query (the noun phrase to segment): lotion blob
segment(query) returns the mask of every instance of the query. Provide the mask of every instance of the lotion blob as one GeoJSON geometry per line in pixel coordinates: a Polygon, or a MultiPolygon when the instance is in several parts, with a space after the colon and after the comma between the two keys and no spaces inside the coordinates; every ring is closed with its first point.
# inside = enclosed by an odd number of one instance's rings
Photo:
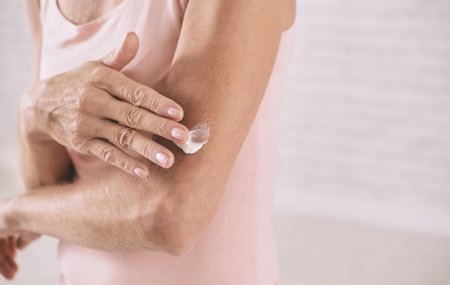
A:
{"type": "Polygon", "coordinates": [[[182,149],[184,153],[189,154],[193,154],[199,151],[203,146],[203,145],[207,143],[209,138],[209,128],[207,124],[205,123],[200,123],[192,128],[189,132],[188,140],[184,144],[176,143],[177,146],[182,149]]]}

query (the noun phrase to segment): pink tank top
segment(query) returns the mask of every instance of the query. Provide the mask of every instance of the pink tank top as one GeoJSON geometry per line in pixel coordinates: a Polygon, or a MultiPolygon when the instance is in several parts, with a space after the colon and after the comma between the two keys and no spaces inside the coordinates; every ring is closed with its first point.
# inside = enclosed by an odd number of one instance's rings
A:
{"type": "MultiPolygon", "coordinates": [[[[178,257],[150,251],[113,253],[85,248],[62,240],[59,244],[59,258],[60,284],[71,285],[268,285],[279,284],[276,246],[274,239],[272,218],[274,194],[274,186],[277,162],[277,148],[279,107],[285,73],[291,56],[292,30],[284,32],[277,60],[262,104],[248,136],[239,154],[227,183],[223,197],[212,221],[201,235],[193,249],[186,254],[178,257]]],[[[75,68],[85,61],[99,58],[113,48],[118,46],[126,33],[131,30],[138,34],[141,44],[137,57],[125,68],[124,73],[131,78],[150,87],[167,73],[177,45],[185,10],[189,0],[125,0],[106,15],[82,25],[74,25],[62,15],[55,0],[41,0],[41,18],[43,26],[43,41],[40,71],[41,79],[75,68]]],[[[111,170],[110,166],[95,158],[69,151],[80,179],[99,177],[111,170]]]]}

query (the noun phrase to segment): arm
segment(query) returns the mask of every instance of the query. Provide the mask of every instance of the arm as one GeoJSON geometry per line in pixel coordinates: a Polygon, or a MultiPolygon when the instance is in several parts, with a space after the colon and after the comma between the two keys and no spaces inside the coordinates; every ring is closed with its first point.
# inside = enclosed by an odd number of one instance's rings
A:
{"type": "Polygon", "coordinates": [[[273,67],[282,30],[281,19],[282,2],[277,0],[247,0],[209,1],[191,0],[186,12],[181,35],[172,67],[167,77],[156,89],[180,103],[185,111],[185,125],[191,126],[204,121],[210,121],[210,140],[201,151],[193,156],[186,156],[169,144],[165,145],[175,153],[177,163],[171,168],[165,170],[149,165],[150,173],[146,180],[138,180],[121,172],[114,173],[100,181],[80,181],[69,185],[44,187],[35,193],[22,195],[15,200],[10,223],[17,228],[34,231],[50,235],[86,246],[110,250],[124,250],[145,249],[165,251],[174,254],[181,254],[190,248],[201,231],[211,218],[223,193],[224,186],[235,159],[257,112],[273,67]]]}
{"type": "MultiPolygon", "coordinates": [[[[66,151],[62,146],[52,141],[46,143],[36,144],[30,144],[23,132],[19,132],[18,136],[20,156],[19,160],[21,174],[24,185],[28,192],[40,186],[50,184],[55,184],[69,179],[70,175],[70,160],[66,151]]],[[[18,266],[15,260],[16,252],[16,248],[23,248],[31,242],[39,237],[39,235],[31,232],[10,232],[6,231],[6,235],[0,238],[0,272],[6,279],[12,279],[17,271],[18,266]]],[[[34,66],[35,68],[33,81],[37,81],[39,77],[39,73],[41,42],[41,26],[39,12],[39,0],[27,0],[26,5],[32,41],[34,48],[34,66]]],[[[19,123],[22,127],[22,121],[19,117],[19,123]]]]}
{"type": "MultiPolygon", "coordinates": [[[[20,170],[23,182],[26,189],[31,190],[42,185],[55,184],[64,181],[69,180],[71,176],[71,162],[66,150],[63,146],[53,141],[48,141],[37,144],[32,143],[24,136],[25,132],[21,131],[18,135],[18,139],[20,143],[20,170]]],[[[35,68],[34,77],[34,81],[38,81],[39,77],[40,56],[41,46],[41,26],[39,12],[39,0],[27,0],[26,3],[29,23],[34,49],[34,62],[35,68]]]]}

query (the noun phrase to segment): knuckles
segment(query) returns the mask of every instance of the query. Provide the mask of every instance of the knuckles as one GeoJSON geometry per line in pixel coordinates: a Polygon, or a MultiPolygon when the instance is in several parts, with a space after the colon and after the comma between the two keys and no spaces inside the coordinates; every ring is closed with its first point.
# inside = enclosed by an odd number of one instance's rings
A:
{"type": "Polygon", "coordinates": [[[63,129],[67,130],[68,134],[73,135],[75,135],[81,133],[81,127],[84,120],[79,114],[73,114],[71,118],[70,119],[63,122],[62,123],[61,125],[63,129]]]}
{"type": "Polygon", "coordinates": [[[114,154],[115,150],[111,147],[99,147],[99,153],[103,160],[106,162],[111,164],[115,162],[115,159],[114,154]]]}
{"type": "Polygon", "coordinates": [[[139,106],[143,106],[144,103],[145,105],[146,97],[146,93],[144,87],[137,87],[135,88],[126,88],[125,94],[124,94],[127,99],[128,97],[129,102],[134,105],[139,106]]]}
{"type": "Polygon", "coordinates": [[[92,77],[97,78],[102,78],[106,77],[110,75],[110,69],[105,66],[101,65],[102,64],[97,64],[92,67],[92,74],[91,72],[92,77]]]}
{"type": "Polygon", "coordinates": [[[124,116],[125,118],[125,120],[130,127],[135,127],[139,125],[141,121],[141,112],[138,108],[130,107],[126,112],[124,116]]]}
{"type": "Polygon", "coordinates": [[[84,66],[87,68],[90,80],[90,82],[95,83],[101,83],[105,81],[105,78],[109,78],[111,76],[111,72],[112,72],[109,68],[101,64],[97,63],[89,63],[84,66]]]}
{"type": "Polygon", "coordinates": [[[110,147],[98,146],[98,152],[101,158],[106,162],[110,164],[115,165],[122,169],[127,171],[128,170],[130,165],[130,161],[126,158],[120,159],[116,156],[119,154],[117,153],[117,149],[110,147]]]}
{"type": "MultiPolygon", "coordinates": [[[[83,64],[77,72],[78,76],[82,72],[82,80],[78,80],[69,87],[72,96],[61,96],[60,104],[68,105],[65,109],[73,112],[70,117],[65,111],[65,121],[59,125],[64,128],[64,141],[71,145],[73,149],[85,153],[94,152],[106,162],[117,166],[125,170],[132,166],[132,161],[122,157],[119,149],[111,145],[111,147],[95,142],[90,135],[86,135],[87,131],[92,131],[92,118],[84,114],[94,102],[93,93],[95,86],[90,83],[106,84],[105,81],[112,77],[114,71],[103,65],[97,62],[88,62],[83,64]]],[[[166,102],[163,97],[156,96],[145,86],[136,86],[125,84],[117,88],[128,101],[135,106],[130,106],[123,113],[122,118],[130,128],[126,127],[115,127],[111,134],[109,139],[116,145],[126,149],[131,150],[136,139],[139,139],[138,134],[134,129],[139,126],[143,126],[151,132],[159,136],[165,136],[169,133],[169,129],[172,125],[170,121],[162,118],[156,118],[152,120],[144,120],[146,114],[139,106],[155,113],[161,113],[161,109],[166,102]]],[[[61,90],[67,89],[67,84],[63,77],[56,76],[46,80],[42,80],[37,88],[39,89],[39,93],[44,93],[53,92],[59,88],[61,90]]],[[[146,157],[151,158],[156,150],[154,144],[145,144],[143,151],[146,157]]]]}
{"type": "Polygon", "coordinates": [[[153,155],[154,150],[152,145],[151,144],[147,144],[144,148],[144,154],[147,158],[151,158],[153,155]]]}
{"type": "Polygon", "coordinates": [[[156,98],[152,98],[148,100],[148,104],[151,110],[157,113],[160,111],[162,103],[161,105],[161,102],[156,98]]]}
{"type": "Polygon", "coordinates": [[[121,146],[126,149],[130,149],[134,141],[136,135],[136,131],[126,128],[117,128],[114,133],[113,136],[113,141],[117,144],[121,146]]]}
{"type": "Polygon", "coordinates": [[[119,159],[118,166],[122,169],[127,170],[129,167],[129,161],[126,159],[121,159],[120,161],[119,159]]]}
{"type": "Polygon", "coordinates": [[[146,123],[146,127],[148,127],[148,131],[156,135],[165,137],[169,132],[169,124],[166,120],[162,119],[155,119],[146,123]]]}
{"type": "Polygon", "coordinates": [[[74,114],[70,120],[66,121],[63,127],[65,130],[65,139],[74,150],[84,153],[88,151],[87,147],[88,147],[89,138],[86,134],[86,127],[93,123],[87,117],[80,114],[74,114]]]}
{"type": "Polygon", "coordinates": [[[83,153],[87,153],[88,151],[88,145],[89,141],[86,137],[74,133],[71,137],[72,144],[72,148],[77,151],[83,153]]]}
{"type": "Polygon", "coordinates": [[[76,102],[76,107],[81,110],[85,110],[89,106],[91,97],[89,87],[85,85],[81,85],[78,91],[78,96],[76,102]]]}

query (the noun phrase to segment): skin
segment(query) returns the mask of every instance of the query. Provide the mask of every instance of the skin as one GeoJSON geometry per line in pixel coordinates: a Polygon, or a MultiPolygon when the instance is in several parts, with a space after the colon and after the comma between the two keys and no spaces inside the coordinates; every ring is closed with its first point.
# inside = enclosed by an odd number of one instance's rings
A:
{"type": "MultiPolygon", "coordinates": [[[[0,270],[5,277],[12,278],[17,270],[14,260],[15,248],[32,240],[40,234],[48,235],[87,247],[110,251],[153,250],[175,255],[185,254],[195,243],[196,239],[211,219],[222,196],[228,175],[258,110],[274,65],[281,34],[293,22],[293,1],[265,0],[213,0],[209,1],[191,0],[186,12],[179,42],[170,71],[162,81],[143,92],[145,98],[152,96],[164,101],[157,107],[175,104],[183,109],[184,117],[180,123],[163,115],[165,111],[138,104],[142,111],[165,121],[165,126],[191,127],[202,121],[210,122],[210,140],[201,151],[192,156],[187,156],[166,139],[155,137],[153,142],[146,142],[171,153],[175,162],[170,168],[163,168],[151,162],[151,158],[144,153],[137,161],[121,155],[113,136],[94,134],[86,130],[86,120],[81,120],[77,130],[86,135],[110,139],[108,146],[100,144],[88,152],[101,157],[111,164],[125,166],[125,170],[116,168],[105,177],[94,180],[80,179],[72,181],[72,167],[64,147],[82,147],[73,140],[62,140],[67,128],[62,117],[56,116],[56,121],[62,129],[59,133],[50,127],[47,112],[53,108],[37,108],[38,104],[31,104],[32,112],[21,113],[21,130],[18,135],[21,142],[23,180],[27,191],[0,203],[0,249],[1,255],[0,270]],[[145,177],[130,175],[130,170],[139,165],[147,170],[145,177]]],[[[86,63],[68,75],[58,75],[56,79],[71,83],[69,77],[86,78],[91,83],[89,75],[96,74],[94,81],[101,92],[105,92],[102,103],[108,104],[109,97],[122,96],[107,86],[106,77],[113,75],[120,76],[121,65],[128,62],[137,48],[138,41],[130,34],[119,51],[99,61],[86,63]]],[[[118,1],[97,1],[102,3],[85,13],[89,1],[65,1],[59,2],[62,13],[74,23],[82,23],[94,19],[117,5],[118,1]]],[[[51,98],[57,91],[39,93],[39,90],[55,90],[66,85],[37,81],[30,92],[51,98]]],[[[131,134],[126,145],[142,145],[144,141],[139,135],[144,131],[153,132],[149,127],[130,126],[131,134]]],[[[77,103],[72,109],[80,114],[90,112],[77,103]]],[[[129,78],[122,78],[123,87],[132,88],[133,84],[129,78]]],[[[36,42],[39,43],[40,30],[35,28],[36,42]]],[[[30,11],[38,4],[30,0],[30,11]]],[[[117,114],[102,114],[105,119],[117,114]]],[[[134,150],[137,154],[142,154],[137,146],[134,150]]],[[[137,107],[128,103],[128,107],[137,107]]]]}
{"type": "Polygon", "coordinates": [[[126,149],[166,168],[173,164],[173,155],[170,151],[142,133],[146,132],[160,136],[178,143],[184,143],[188,136],[188,128],[175,121],[183,118],[183,110],[178,104],[153,90],[128,78],[119,71],[135,57],[138,46],[138,37],[131,32],[124,40],[124,45],[118,51],[107,55],[99,61],[87,62],[78,68],[36,83],[22,98],[22,134],[35,143],[45,143],[52,140],[83,154],[91,154],[134,175],[145,177],[148,171],[145,165],[120,150],[126,149]]]}

